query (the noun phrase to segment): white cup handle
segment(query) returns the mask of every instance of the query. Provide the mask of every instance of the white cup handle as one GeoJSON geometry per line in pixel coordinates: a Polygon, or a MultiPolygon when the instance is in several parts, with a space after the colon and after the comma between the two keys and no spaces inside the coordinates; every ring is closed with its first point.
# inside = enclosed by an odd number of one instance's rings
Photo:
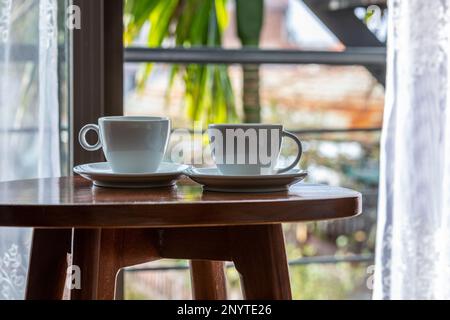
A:
{"type": "Polygon", "coordinates": [[[292,164],[285,168],[284,168],[277,170],[277,173],[283,173],[288,171],[292,169],[297,165],[301,158],[302,154],[302,146],[301,142],[299,138],[293,134],[283,130],[282,137],[292,138],[291,139],[295,141],[298,147],[298,151],[296,159],[292,162],[292,164]]]}
{"type": "Polygon", "coordinates": [[[80,131],[78,136],[80,145],[86,150],[89,151],[94,151],[99,150],[102,146],[102,144],[100,138],[99,128],[97,125],[93,124],[88,124],[83,127],[80,131]],[[86,137],[87,132],[89,131],[92,130],[96,132],[98,137],[98,139],[96,143],[92,145],[87,142],[86,137]]]}

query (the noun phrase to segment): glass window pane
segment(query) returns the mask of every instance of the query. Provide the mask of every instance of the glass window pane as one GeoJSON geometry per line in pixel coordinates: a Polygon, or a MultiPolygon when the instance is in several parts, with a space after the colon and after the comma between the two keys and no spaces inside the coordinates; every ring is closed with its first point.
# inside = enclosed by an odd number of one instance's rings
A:
{"type": "MultiPolygon", "coordinates": [[[[332,31],[329,26],[336,25],[336,20],[327,27],[326,20],[321,21],[314,11],[315,7],[309,7],[304,1],[296,0],[264,0],[262,9],[259,1],[248,2],[243,9],[237,10],[235,1],[216,1],[214,9],[214,1],[179,2],[174,6],[171,2],[161,3],[146,11],[137,6],[134,12],[130,6],[125,15],[126,39],[128,45],[157,47],[194,46],[204,46],[219,45],[225,48],[239,48],[243,46],[258,46],[264,49],[286,49],[343,50],[345,46],[332,31]],[[149,17],[143,25],[140,17],[149,17]],[[136,26],[142,27],[139,32],[136,26]],[[152,29],[152,25],[159,27],[152,29]],[[191,29],[193,32],[184,32],[191,29]],[[148,36],[153,32],[153,36],[148,36]]],[[[372,13],[368,19],[368,8],[357,7],[341,11],[337,19],[353,19],[362,21],[360,27],[369,29],[382,44],[386,41],[387,23],[387,12],[385,4],[380,1],[378,5],[374,5],[370,7],[372,13]]],[[[320,11],[335,10],[331,7],[327,9],[322,1],[317,7],[320,11]]],[[[344,32],[354,34],[359,30],[345,30],[344,32]]],[[[308,4],[315,5],[314,1],[307,1],[308,4]]],[[[331,1],[330,6],[339,1],[331,1]]]]}
{"type": "MultiPolygon", "coordinates": [[[[291,130],[314,128],[336,128],[381,127],[384,102],[384,89],[365,67],[357,66],[294,65],[261,65],[259,69],[259,87],[262,121],[269,123],[279,122],[291,130]]],[[[189,101],[186,96],[186,84],[192,84],[192,80],[186,81],[186,76],[189,72],[192,77],[200,77],[202,72],[199,65],[177,66],[165,64],[153,64],[151,71],[146,78],[142,76],[146,69],[144,64],[126,63],[125,68],[125,115],[162,115],[171,117],[175,128],[191,126],[192,118],[189,114],[189,101]],[[171,79],[174,69],[178,73],[171,79]]],[[[234,105],[238,116],[237,120],[243,120],[244,115],[243,104],[243,68],[239,66],[207,65],[211,68],[222,68],[229,77],[231,84],[231,100],[234,105]]],[[[205,117],[208,112],[204,110],[205,117]]],[[[211,85],[215,83],[213,78],[211,85]]]]}

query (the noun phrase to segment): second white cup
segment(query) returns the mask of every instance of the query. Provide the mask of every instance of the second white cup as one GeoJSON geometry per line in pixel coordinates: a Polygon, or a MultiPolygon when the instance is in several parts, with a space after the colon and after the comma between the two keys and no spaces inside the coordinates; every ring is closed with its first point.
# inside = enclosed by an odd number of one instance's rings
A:
{"type": "Polygon", "coordinates": [[[227,175],[268,175],[281,173],[289,171],[297,165],[300,160],[302,153],[302,145],[299,139],[294,135],[284,130],[282,125],[260,124],[214,124],[209,126],[208,132],[213,155],[217,167],[222,174],[227,175]],[[298,149],[296,158],[290,165],[284,168],[276,168],[282,144],[283,136],[292,139],[297,145],[298,149]]]}

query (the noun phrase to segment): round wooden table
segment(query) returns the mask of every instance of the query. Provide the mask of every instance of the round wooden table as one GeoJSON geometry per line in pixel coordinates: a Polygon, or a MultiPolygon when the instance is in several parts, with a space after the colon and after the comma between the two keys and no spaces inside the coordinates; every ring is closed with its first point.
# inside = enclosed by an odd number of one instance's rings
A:
{"type": "Polygon", "coordinates": [[[72,264],[79,268],[81,276],[81,288],[72,282],[71,299],[114,299],[115,277],[121,268],[163,258],[186,259],[191,260],[191,267],[194,297],[198,299],[226,299],[223,261],[233,261],[241,276],[243,292],[246,299],[291,299],[287,261],[281,223],[334,219],[354,216],[361,213],[361,194],[355,191],[342,188],[301,183],[291,187],[290,192],[263,194],[203,193],[200,186],[187,180],[181,180],[176,187],[155,189],[112,189],[93,187],[90,182],[79,177],[64,177],[4,182],[0,183],[0,227],[33,227],[34,231],[27,290],[27,299],[57,299],[62,297],[66,275],[68,251],[72,253],[72,264]]]}

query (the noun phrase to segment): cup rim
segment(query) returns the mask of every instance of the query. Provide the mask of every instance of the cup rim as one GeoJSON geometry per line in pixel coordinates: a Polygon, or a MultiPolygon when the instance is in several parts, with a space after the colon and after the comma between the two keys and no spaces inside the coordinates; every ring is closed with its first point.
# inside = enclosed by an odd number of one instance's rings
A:
{"type": "Polygon", "coordinates": [[[108,117],[103,117],[99,118],[99,121],[122,122],[152,122],[169,121],[169,118],[165,117],[145,116],[106,116],[108,117]]]}

